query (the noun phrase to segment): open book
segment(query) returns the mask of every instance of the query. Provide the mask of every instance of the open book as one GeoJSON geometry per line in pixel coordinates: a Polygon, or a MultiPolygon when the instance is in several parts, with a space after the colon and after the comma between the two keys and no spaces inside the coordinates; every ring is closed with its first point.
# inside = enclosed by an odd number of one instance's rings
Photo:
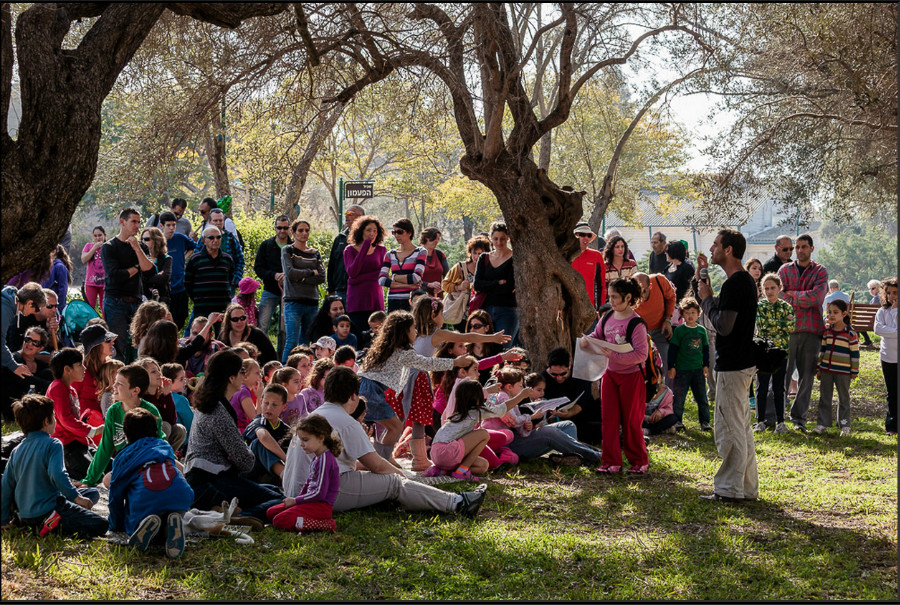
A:
{"type": "Polygon", "coordinates": [[[567,397],[563,397],[546,400],[541,400],[527,404],[523,405],[531,410],[532,414],[540,412],[541,413],[557,410],[565,411],[573,407],[583,393],[581,393],[574,401],[570,401],[567,397]]]}

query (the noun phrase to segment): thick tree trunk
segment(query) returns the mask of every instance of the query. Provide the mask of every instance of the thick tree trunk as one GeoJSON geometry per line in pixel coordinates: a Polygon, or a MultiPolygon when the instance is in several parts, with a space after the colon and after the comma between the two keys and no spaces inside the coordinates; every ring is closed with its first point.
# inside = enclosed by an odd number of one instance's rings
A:
{"type": "Polygon", "coordinates": [[[590,303],[583,278],[571,267],[569,258],[579,249],[571,230],[581,217],[583,193],[562,189],[548,179],[546,173],[528,158],[517,159],[504,152],[494,164],[484,164],[464,155],[460,164],[463,174],[486,185],[496,196],[510,232],[516,281],[516,296],[520,320],[519,337],[529,352],[535,367],[542,367],[551,349],[565,346],[571,353],[575,338],[584,332],[596,316],[590,303]]]}
{"type": "Polygon", "coordinates": [[[225,27],[237,27],[245,17],[276,14],[287,9],[287,4],[267,3],[105,3],[35,4],[24,10],[17,20],[15,37],[22,106],[22,115],[15,141],[8,135],[6,118],[8,114],[12,71],[12,33],[7,4],[2,11],[2,121],[0,125],[2,216],[0,231],[3,249],[0,276],[4,283],[13,275],[38,264],[62,238],[79,203],[92,182],[97,165],[101,130],[101,106],[116,80],[165,9],[225,27]],[[62,43],[74,19],[99,17],[75,49],[62,49],[62,43]]]}

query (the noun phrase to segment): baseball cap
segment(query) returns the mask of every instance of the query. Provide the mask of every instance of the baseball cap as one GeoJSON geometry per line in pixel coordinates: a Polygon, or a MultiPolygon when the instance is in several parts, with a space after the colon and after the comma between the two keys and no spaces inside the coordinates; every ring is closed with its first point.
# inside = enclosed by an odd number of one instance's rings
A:
{"type": "Polygon", "coordinates": [[[316,342],[311,345],[312,350],[319,347],[333,350],[337,348],[336,341],[332,337],[328,336],[324,336],[319,338],[316,342]]]}
{"type": "Polygon", "coordinates": [[[109,331],[101,325],[97,324],[86,327],[81,333],[80,338],[84,348],[85,358],[93,347],[104,342],[111,342],[117,338],[116,334],[109,331]]]}

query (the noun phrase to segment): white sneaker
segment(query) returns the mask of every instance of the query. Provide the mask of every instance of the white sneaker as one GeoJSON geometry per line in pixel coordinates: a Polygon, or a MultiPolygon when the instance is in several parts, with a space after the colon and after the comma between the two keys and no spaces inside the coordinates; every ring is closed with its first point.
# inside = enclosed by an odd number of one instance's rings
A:
{"type": "Polygon", "coordinates": [[[789,432],[786,426],[783,422],[776,424],[775,431],[773,431],[777,434],[781,434],[789,432]]]}
{"type": "Polygon", "coordinates": [[[765,422],[759,422],[754,426],[753,431],[758,433],[765,432],[765,431],[767,427],[765,422]]]}
{"type": "Polygon", "coordinates": [[[851,432],[851,431],[850,427],[843,427],[840,434],[842,437],[849,436],[851,432]]]}
{"type": "Polygon", "coordinates": [[[827,431],[827,427],[826,427],[822,425],[817,425],[813,430],[814,433],[821,435],[825,434],[827,431]]]}

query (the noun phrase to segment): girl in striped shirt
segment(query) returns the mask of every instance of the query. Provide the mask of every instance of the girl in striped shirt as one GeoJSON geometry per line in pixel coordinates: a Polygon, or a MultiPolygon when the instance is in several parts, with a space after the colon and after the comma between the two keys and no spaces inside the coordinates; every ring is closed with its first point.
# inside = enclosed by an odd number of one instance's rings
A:
{"type": "Polygon", "coordinates": [[[820,396],[817,426],[813,432],[823,435],[832,423],[832,400],[834,388],[838,390],[838,421],[841,431],[841,436],[848,436],[850,432],[850,383],[859,373],[859,342],[857,334],[849,325],[849,314],[847,302],[840,300],[832,300],[827,307],[827,315],[829,326],[825,331],[822,339],[817,373],[817,377],[820,381],[820,396]]]}
{"type": "Polygon", "coordinates": [[[411,307],[409,295],[420,286],[425,268],[427,252],[413,243],[414,228],[411,221],[407,218],[402,218],[393,225],[392,233],[399,246],[385,255],[382,265],[378,283],[383,287],[389,288],[387,302],[387,312],[398,310],[410,311],[411,307]]]}

